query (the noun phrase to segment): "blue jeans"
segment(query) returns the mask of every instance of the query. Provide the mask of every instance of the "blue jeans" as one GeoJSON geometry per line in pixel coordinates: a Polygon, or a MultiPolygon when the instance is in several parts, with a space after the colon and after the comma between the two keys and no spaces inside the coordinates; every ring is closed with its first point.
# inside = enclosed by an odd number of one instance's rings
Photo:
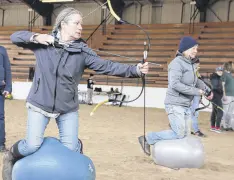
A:
{"type": "Polygon", "coordinates": [[[4,109],[5,97],[1,95],[0,96],[0,146],[5,145],[5,117],[4,113],[5,115],[4,109]]]}
{"type": "Polygon", "coordinates": [[[182,107],[183,106],[170,105],[166,105],[165,108],[166,111],[168,116],[171,128],[170,130],[167,130],[159,132],[151,132],[147,134],[146,139],[148,143],[148,144],[152,145],[156,143],[161,140],[165,140],[180,139],[190,135],[191,131],[191,112],[190,108],[182,107]]]}
{"type": "Polygon", "coordinates": [[[199,113],[197,110],[195,113],[195,109],[199,108],[199,107],[201,96],[194,96],[193,102],[191,108],[192,127],[194,132],[195,133],[199,131],[198,123],[198,119],[199,113]]]}
{"type": "MultiPolygon", "coordinates": [[[[44,132],[49,122],[50,118],[49,118],[38,112],[33,111],[32,109],[28,109],[27,133],[25,139],[20,141],[18,145],[18,149],[20,154],[24,156],[30,155],[31,154],[38,150],[43,142],[44,138],[44,132]]],[[[81,146],[78,141],[78,112],[70,112],[72,113],[63,114],[56,118],[56,122],[59,129],[59,134],[61,143],[68,148],[74,151],[79,151],[81,146]]]]}

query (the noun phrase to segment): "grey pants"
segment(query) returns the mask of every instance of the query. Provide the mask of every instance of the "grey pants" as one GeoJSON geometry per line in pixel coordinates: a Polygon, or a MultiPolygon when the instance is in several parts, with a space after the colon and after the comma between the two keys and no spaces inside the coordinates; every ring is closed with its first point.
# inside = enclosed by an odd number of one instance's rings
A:
{"type": "Polygon", "coordinates": [[[87,89],[87,102],[88,104],[92,104],[93,100],[92,102],[93,93],[93,89],[87,89]]]}
{"type": "Polygon", "coordinates": [[[226,95],[227,99],[226,101],[223,101],[223,105],[224,115],[223,114],[221,125],[225,128],[230,128],[234,129],[234,97],[232,96],[227,96],[226,95]]]}

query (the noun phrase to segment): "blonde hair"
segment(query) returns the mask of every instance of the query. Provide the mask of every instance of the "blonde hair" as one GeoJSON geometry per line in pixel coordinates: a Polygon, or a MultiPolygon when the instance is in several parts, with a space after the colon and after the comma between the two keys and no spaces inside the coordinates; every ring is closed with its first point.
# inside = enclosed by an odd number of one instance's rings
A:
{"type": "Polygon", "coordinates": [[[60,30],[61,28],[61,23],[62,21],[67,22],[70,20],[70,16],[75,14],[79,14],[82,17],[83,16],[81,12],[74,8],[70,7],[63,9],[58,15],[56,19],[55,23],[53,27],[53,32],[57,30],[60,30]]]}
{"type": "Polygon", "coordinates": [[[185,51],[182,53],[183,56],[189,59],[190,58],[187,54],[187,53],[189,49],[185,51]]]}

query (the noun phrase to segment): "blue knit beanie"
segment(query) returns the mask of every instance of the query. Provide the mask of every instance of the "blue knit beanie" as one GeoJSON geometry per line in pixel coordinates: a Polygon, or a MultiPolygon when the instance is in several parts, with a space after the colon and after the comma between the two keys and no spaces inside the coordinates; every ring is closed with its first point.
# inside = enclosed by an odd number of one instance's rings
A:
{"type": "Polygon", "coordinates": [[[195,46],[196,45],[198,45],[197,41],[193,38],[190,36],[186,36],[182,38],[179,45],[179,52],[182,53],[187,50],[195,46]]]}

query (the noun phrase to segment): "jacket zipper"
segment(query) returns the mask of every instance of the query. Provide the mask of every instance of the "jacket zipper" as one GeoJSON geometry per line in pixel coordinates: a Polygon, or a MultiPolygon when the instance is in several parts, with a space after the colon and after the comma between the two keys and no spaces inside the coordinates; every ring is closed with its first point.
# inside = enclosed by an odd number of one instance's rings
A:
{"type": "Polygon", "coordinates": [[[196,82],[196,75],[194,71],[194,68],[193,63],[192,65],[191,63],[193,72],[194,78],[193,84],[194,88],[196,85],[195,80],[196,82]]]}
{"type": "Polygon", "coordinates": [[[64,51],[63,51],[59,60],[58,64],[56,68],[56,78],[55,82],[54,95],[54,100],[52,112],[54,112],[55,108],[55,104],[56,94],[57,83],[58,75],[58,71],[59,65],[63,57],[64,53],[64,51]]]}

